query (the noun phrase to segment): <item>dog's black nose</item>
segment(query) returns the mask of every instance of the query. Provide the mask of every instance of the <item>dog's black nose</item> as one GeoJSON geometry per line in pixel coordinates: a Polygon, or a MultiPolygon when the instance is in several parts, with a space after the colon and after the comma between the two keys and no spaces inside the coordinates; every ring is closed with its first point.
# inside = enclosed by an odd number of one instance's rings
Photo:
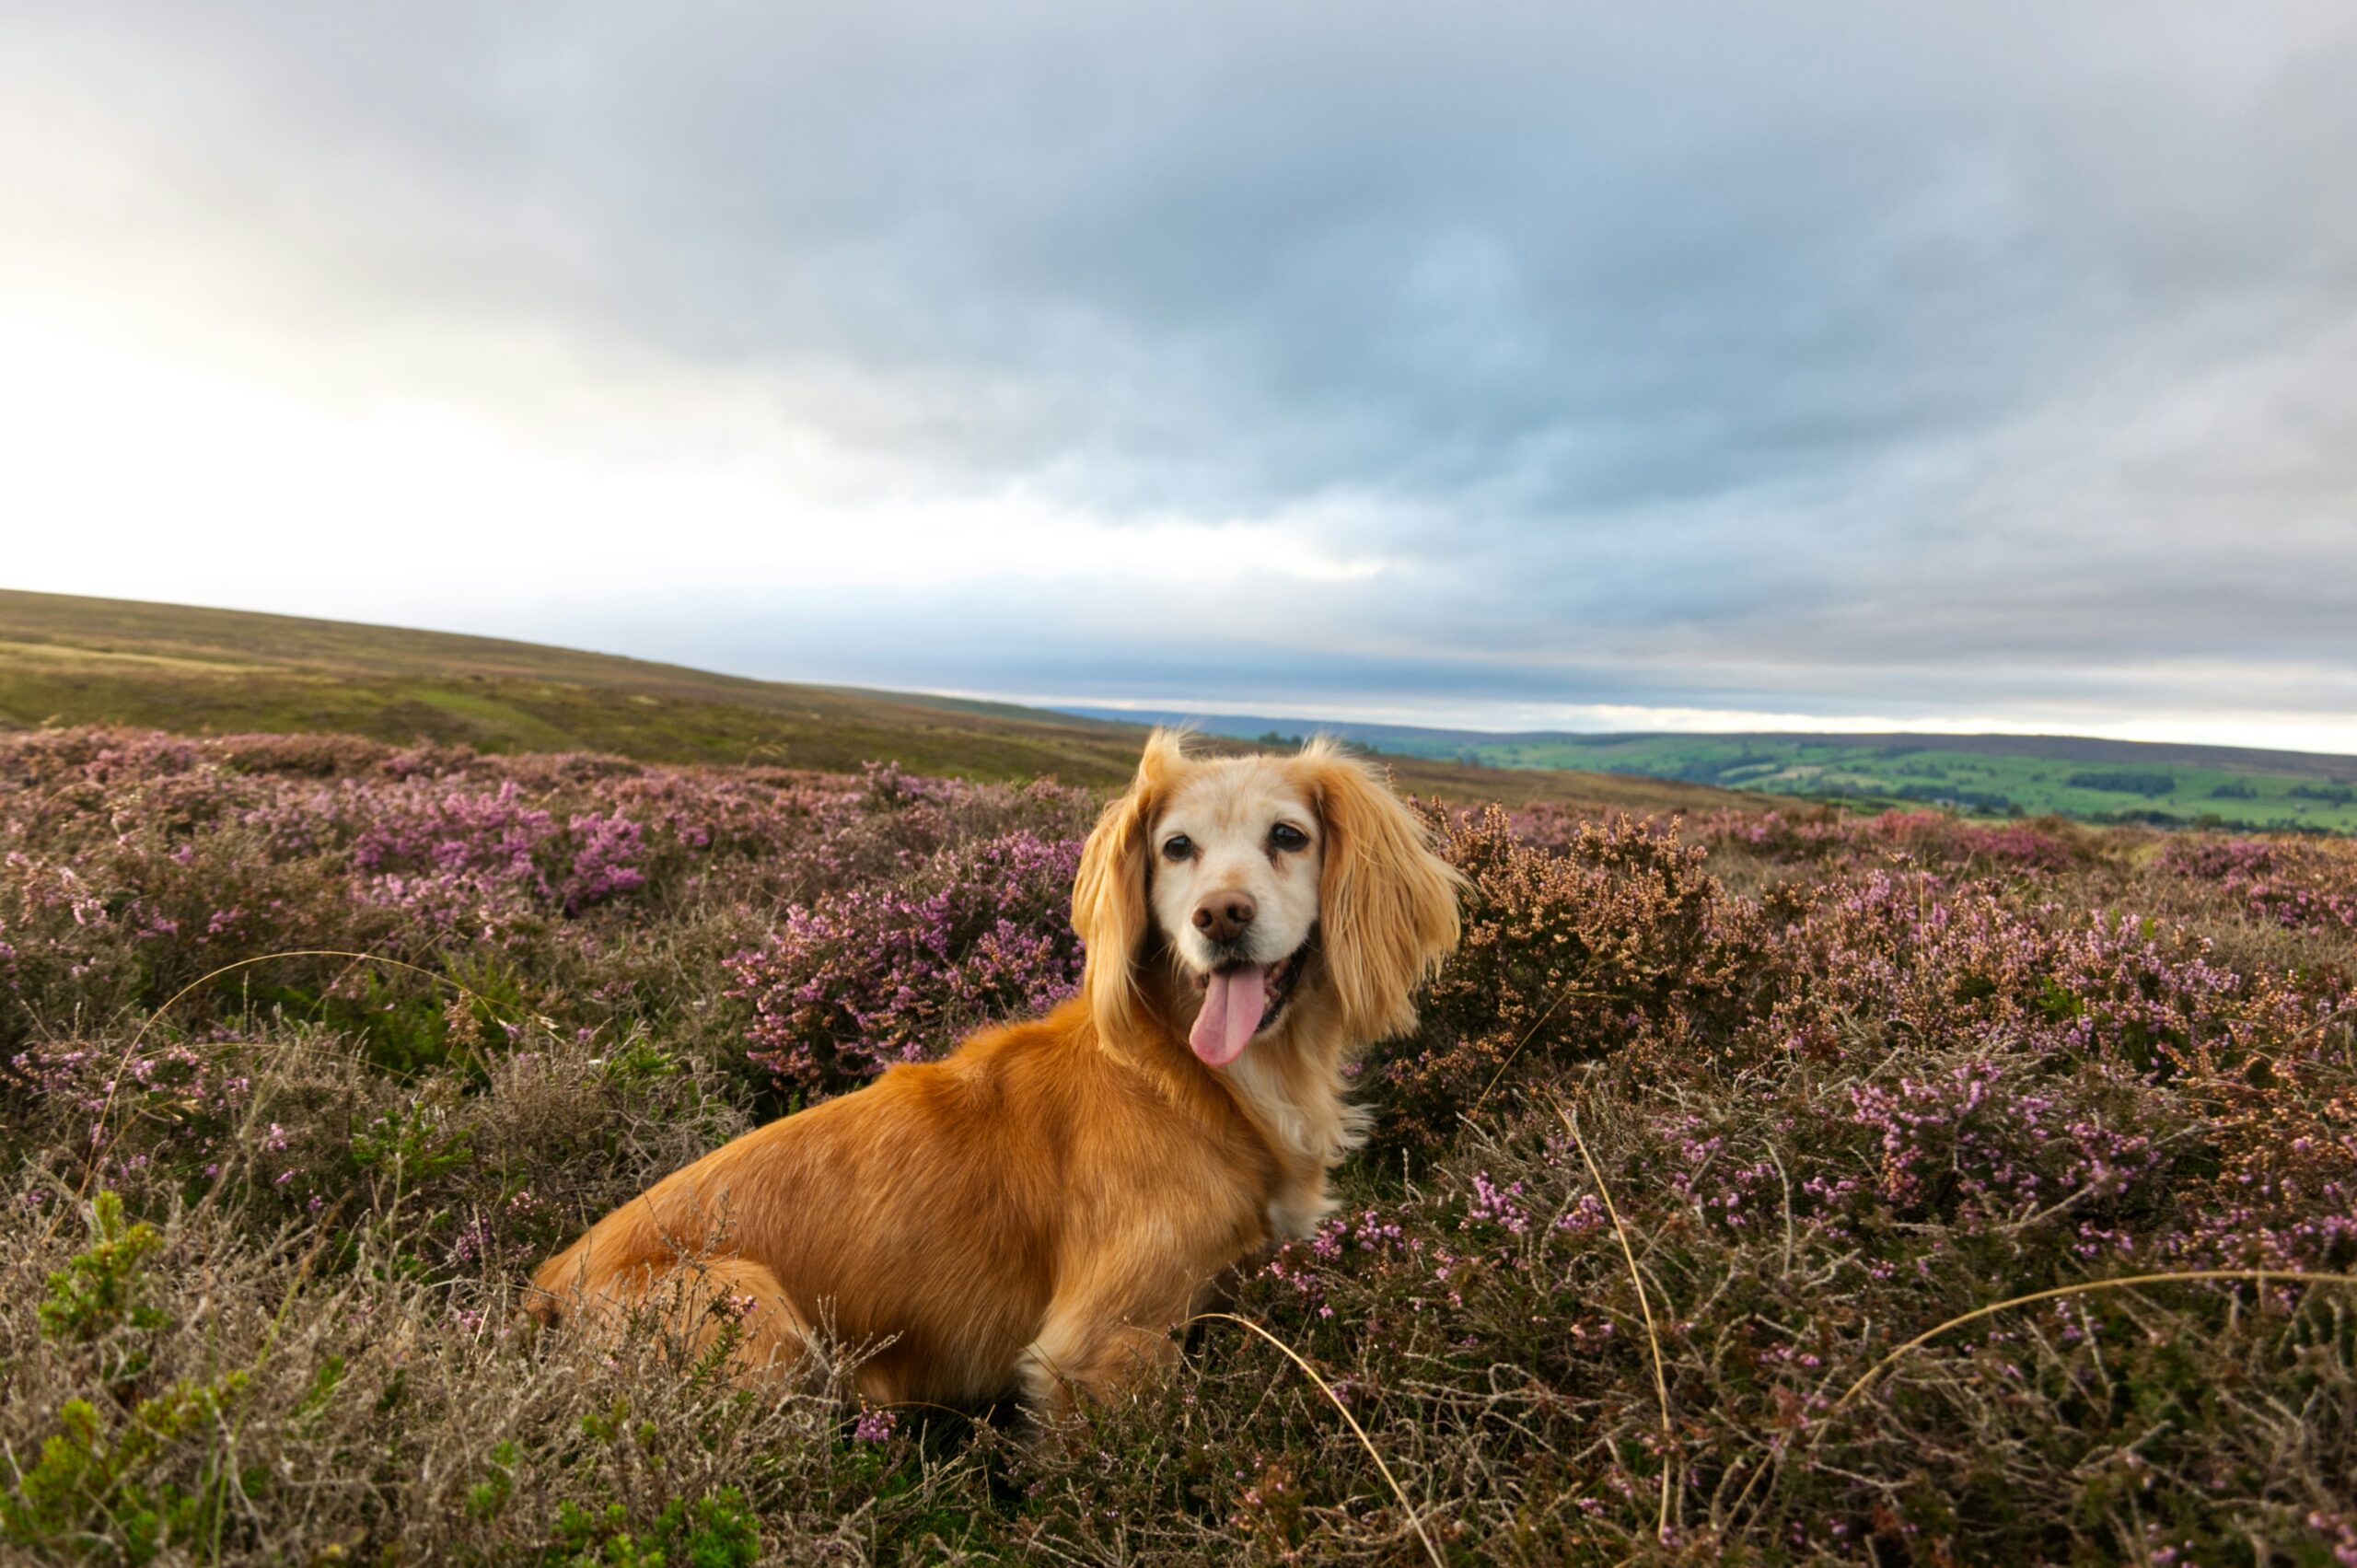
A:
{"type": "Polygon", "coordinates": [[[1192,917],[1194,925],[1215,942],[1225,943],[1237,940],[1251,923],[1257,912],[1255,902],[1246,894],[1231,892],[1214,895],[1198,907],[1192,917]]]}

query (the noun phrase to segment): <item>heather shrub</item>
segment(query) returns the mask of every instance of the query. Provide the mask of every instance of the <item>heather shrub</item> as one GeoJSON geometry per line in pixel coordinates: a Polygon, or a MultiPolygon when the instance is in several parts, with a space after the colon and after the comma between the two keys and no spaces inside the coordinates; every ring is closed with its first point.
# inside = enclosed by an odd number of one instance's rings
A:
{"type": "Polygon", "coordinates": [[[1096,802],[1086,792],[1064,788],[1047,779],[1026,786],[985,785],[911,774],[890,763],[867,766],[857,783],[857,812],[840,830],[809,846],[808,852],[828,872],[833,886],[864,885],[914,871],[944,849],[961,843],[1028,832],[1047,841],[1083,839],[1094,819],[1096,802]]]}
{"type": "Polygon", "coordinates": [[[1337,1170],[1338,1210],[1314,1236],[1237,1270],[1227,1307],[1308,1360],[1383,1458],[1379,1467],[1318,1384],[1255,1331],[1216,1318],[1188,1328],[1179,1365],[1051,1434],[1007,1410],[858,1409],[842,1381],[861,1347],[830,1346],[807,1388],[740,1393],[653,1315],[616,1342],[526,1331],[514,1312],[527,1272],[587,1222],[789,1100],[827,1095],[1068,993],[1082,957],[1065,920],[1074,850],[1097,803],[1080,791],[978,785],[876,768],[858,778],[383,746],[327,737],[180,738],[77,729],[0,736],[0,1557],[87,1562],[2327,1562],[2357,1550],[2357,1298],[2294,1274],[2357,1271],[2357,933],[2340,912],[2357,860],[2342,842],[1792,812],[1668,826],[1542,808],[1434,815],[1468,886],[1466,946],[1424,1000],[1422,1027],[1367,1059],[1381,1144],[1337,1170]],[[2269,1278],[2088,1290],[2142,1270],[2264,1269],[2269,1278]],[[1881,1365],[1912,1337],[2011,1296],[2069,1290],[1957,1323],[1881,1365]]]}
{"type": "Polygon", "coordinates": [[[1933,811],[1890,811],[1868,818],[1844,818],[1826,812],[1796,814],[1779,809],[1757,813],[1716,813],[1699,823],[1698,841],[1733,849],[1758,860],[1782,865],[1860,866],[1898,864],[1976,872],[2067,871],[2102,859],[2103,842],[2087,830],[2053,817],[2026,822],[1983,823],[1933,811]]]}
{"type": "Polygon", "coordinates": [[[2156,869],[2165,874],[2222,889],[2252,914],[2290,928],[2357,934],[2357,856],[2346,842],[2230,839],[2221,841],[2198,839],[2173,842],[2158,856],[2156,869]]]}
{"type": "MultiPolygon", "coordinates": [[[[1520,1561],[2071,1561],[2232,1560],[2251,1536],[2328,1550],[2351,1461],[2357,1365],[2344,1332],[2349,1300],[2308,1290],[2198,1283],[2048,1301],[1965,1327],[1909,1354],[1847,1406],[1842,1395],[1910,1332],[2014,1293],[2156,1261],[2119,1245],[2187,1217],[2166,1196],[2172,1156],[2115,1146],[2123,1119],[2182,1142],[2187,1118],[2165,1090],[2086,1071],[2041,1093],[2006,1086],[2028,1063],[1945,1065],[1920,1077],[1892,1074],[1865,1095],[1807,1065],[1736,1096],[1669,1095],[1621,1058],[1553,1083],[1553,1101],[1468,1137],[1408,1192],[1339,1215],[1314,1240],[1287,1247],[1244,1291],[1243,1307],[1317,1357],[1387,1453],[1414,1455],[1491,1501],[1443,1516],[1454,1551],[1520,1561]],[[1652,1306],[1650,1327],[1600,1193],[1620,1206],[1652,1306]],[[2037,1130],[2024,1133],[2010,1118],[2042,1100],[2037,1130]],[[2300,1389],[2272,1404],[2235,1390],[2300,1389]],[[1578,1109],[1585,1154],[1563,1113],[1578,1109]]],[[[1332,1514],[1311,1520],[1309,1555],[1363,1548],[1373,1529],[1332,1514]]]]}
{"type": "Polygon", "coordinates": [[[407,1257],[437,1251],[468,1274],[520,1267],[581,1225],[749,1125],[713,1065],[669,1054],[643,1038],[613,1042],[533,1037],[479,1073],[454,1066],[399,1078],[372,1070],[331,1031],[299,1026],[164,1046],[148,1054],[47,1047],[20,1054],[14,1082],[12,1150],[27,1172],[47,1177],[24,1196],[31,1213],[52,1215],[85,1181],[105,1179],[131,1201],[162,1213],[180,1203],[231,1204],[258,1224],[339,1221],[388,1205],[398,1213],[407,1257]]]}
{"type": "Polygon", "coordinates": [[[943,850],[907,880],[844,890],[816,905],[788,910],[780,935],[766,947],[738,954],[728,962],[740,995],[753,1004],[750,1059],[791,1096],[814,1098],[856,1087],[893,1063],[939,1055],[986,1022],[1036,1015],[1074,993],[1084,957],[1067,917],[1080,840],[1045,841],[1027,831],[943,850]]]}
{"type": "Polygon", "coordinates": [[[1834,1058],[1860,1049],[1933,1046],[1983,1040],[2021,1042],[2065,1060],[2108,1058],[2156,1075],[2233,1067],[2267,1041],[2299,1035],[2340,1001],[2337,985],[2305,986],[2285,977],[2226,970],[2211,961],[2205,943],[2131,915],[2071,910],[1996,882],[1950,882],[1931,873],[1875,871],[1821,886],[1782,907],[1798,911],[1777,935],[1778,967],[1792,977],[1757,1037],[1764,1047],[1834,1058]]]}
{"type": "Polygon", "coordinates": [[[500,1030],[534,1013],[575,1027],[683,1026],[708,1052],[734,1051],[726,957],[766,941],[788,906],[911,874],[956,845],[1028,831],[1051,842],[1078,835],[1093,806],[1083,791],[917,779],[885,767],[854,781],[769,769],[660,768],[582,757],[483,758],[456,747],[401,749],[324,737],[180,738],[103,730],[41,731],[0,738],[0,1051],[165,1003],[214,970],[298,948],[366,953],[422,967],[426,976],[334,957],[283,958],[233,972],[175,1004],[171,1021],[185,1028],[261,1006],[370,1034],[387,1064],[401,1071],[436,1063],[459,1049],[436,975],[491,995],[481,1024],[500,1030]]]}
{"type": "Polygon", "coordinates": [[[1636,1048],[1670,1055],[1715,1051],[1740,1019],[1759,979],[1749,964],[1755,937],[1749,919],[1702,869],[1704,852],[1680,843],[1675,830],[1634,819],[1581,826],[1559,850],[1523,842],[1507,814],[1494,807],[1477,815],[1438,818],[1441,851],[1466,877],[1463,943],[1423,997],[1419,1032],[1375,1056],[1388,1095],[1383,1138],[1426,1150],[1450,1142],[1461,1117],[1487,1095],[1509,1089],[1504,1076],[1559,1062],[1636,1048]]]}
{"type": "MultiPolygon", "coordinates": [[[[888,1499],[881,1469],[843,1434],[829,1376],[785,1400],[743,1397],[654,1341],[604,1350],[537,1341],[514,1325],[512,1283],[477,1307],[452,1299],[431,1260],[410,1257],[395,1226],[249,1232],[240,1218],[218,1209],[185,1211],[164,1222],[144,1281],[164,1324],[149,1335],[152,1362],[122,1394],[89,1389],[75,1361],[38,1352],[13,1318],[0,1318],[11,1442],[21,1459],[0,1478],[0,1539],[32,1561],[108,1562],[412,1560],[742,1563],[862,1555],[862,1539],[881,1523],[922,1512],[923,1499],[888,1499]]],[[[64,1237],[41,1232],[0,1266],[0,1285],[19,1300],[29,1279],[64,1262],[64,1237]]]]}

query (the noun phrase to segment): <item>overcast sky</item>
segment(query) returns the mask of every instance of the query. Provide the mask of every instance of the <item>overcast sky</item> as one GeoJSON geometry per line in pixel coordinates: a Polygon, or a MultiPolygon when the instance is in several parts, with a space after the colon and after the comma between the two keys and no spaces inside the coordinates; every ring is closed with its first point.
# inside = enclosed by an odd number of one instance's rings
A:
{"type": "Polygon", "coordinates": [[[2357,6],[2248,3],[1620,5],[726,3],[0,3],[0,584],[520,635],[764,676],[1011,696],[1504,727],[1888,726],[2037,729],[2357,749],[2357,6]]]}

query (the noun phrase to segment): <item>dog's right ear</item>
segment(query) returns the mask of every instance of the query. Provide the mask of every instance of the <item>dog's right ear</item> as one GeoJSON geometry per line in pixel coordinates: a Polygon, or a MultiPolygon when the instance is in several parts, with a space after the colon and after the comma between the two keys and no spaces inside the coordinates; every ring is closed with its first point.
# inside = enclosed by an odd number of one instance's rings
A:
{"type": "Polygon", "coordinates": [[[1110,1038],[1133,1037],[1143,1027],[1136,964],[1151,922],[1147,883],[1146,841],[1154,817],[1185,760],[1181,735],[1157,728],[1149,737],[1138,771],[1127,792],[1106,808],[1084,846],[1073,896],[1072,923],[1086,950],[1082,988],[1102,1035],[1110,1038]]]}

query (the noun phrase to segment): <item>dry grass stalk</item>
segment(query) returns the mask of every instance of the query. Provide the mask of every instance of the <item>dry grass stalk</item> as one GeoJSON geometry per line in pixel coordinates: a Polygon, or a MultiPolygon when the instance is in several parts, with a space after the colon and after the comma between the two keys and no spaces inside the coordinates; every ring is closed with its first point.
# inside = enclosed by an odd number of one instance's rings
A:
{"type": "MultiPolygon", "coordinates": [[[[305,958],[331,958],[377,964],[420,975],[430,981],[449,987],[487,1008],[497,1008],[493,1002],[455,979],[411,962],[375,954],[333,948],[284,949],[246,958],[217,967],[180,988],[145,1017],[119,1058],[115,1071],[109,1074],[105,1098],[97,1114],[95,1126],[103,1131],[109,1121],[124,1069],[137,1053],[155,1023],[186,997],[225,975],[272,961],[305,958]]],[[[78,1196],[87,1197],[90,1181],[113,1148],[113,1140],[95,1141],[78,1196]]],[[[556,1027],[550,1019],[536,1016],[532,1020],[552,1030],[556,1027]]]]}
{"type": "Polygon", "coordinates": [[[1445,1562],[1417,1511],[1365,1431],[1328,1381],[1297,1352],[1257,1323],[1239,1315],[1214,1311],[1197,1314],[1188,1323],[1217,1319],[1232,1322],[1254,1332],[1291,1360],[1332,1402],[1369,1456],[1398,1499],[1411,1526],[1437,1568],[1445,1568],[1445,1562]]]}
{"type": "Polygon", "coordinates": [[[1661,1347],[1647,1293],[1623,1223],[1608,1187],[1580,1132],[1575,1112],[1563,1107],[1558,1110],[1580,1152],[1613,1225],[1640,1303],[1646,1331],[1658,1403],[1663,1443],[1661,1485],[1657,1537],[1666,1542],[1670,1537],[1671,1522],[1673,1428],[1661,1347]]]}
{"type": "Polygon", "coordinates": [[[1856,1379],[1827,1411],[1812,1446],[1821,1438],[1834,1418],[1887,1369],[1909,1353],[1954,1329],[2012,1308],[2082,1294],[2175,1283],[2236,1282],[2256,1283],[2263,1290],[2267,1283],[2332,1283],[2357,1287],[2357,1274],[2238,1269],[2221,1269],[2153,1272],[2084,1282],[2018,1295],[1984,1306],[1948,1319],[1899,1344],[1856,1379]]]}

